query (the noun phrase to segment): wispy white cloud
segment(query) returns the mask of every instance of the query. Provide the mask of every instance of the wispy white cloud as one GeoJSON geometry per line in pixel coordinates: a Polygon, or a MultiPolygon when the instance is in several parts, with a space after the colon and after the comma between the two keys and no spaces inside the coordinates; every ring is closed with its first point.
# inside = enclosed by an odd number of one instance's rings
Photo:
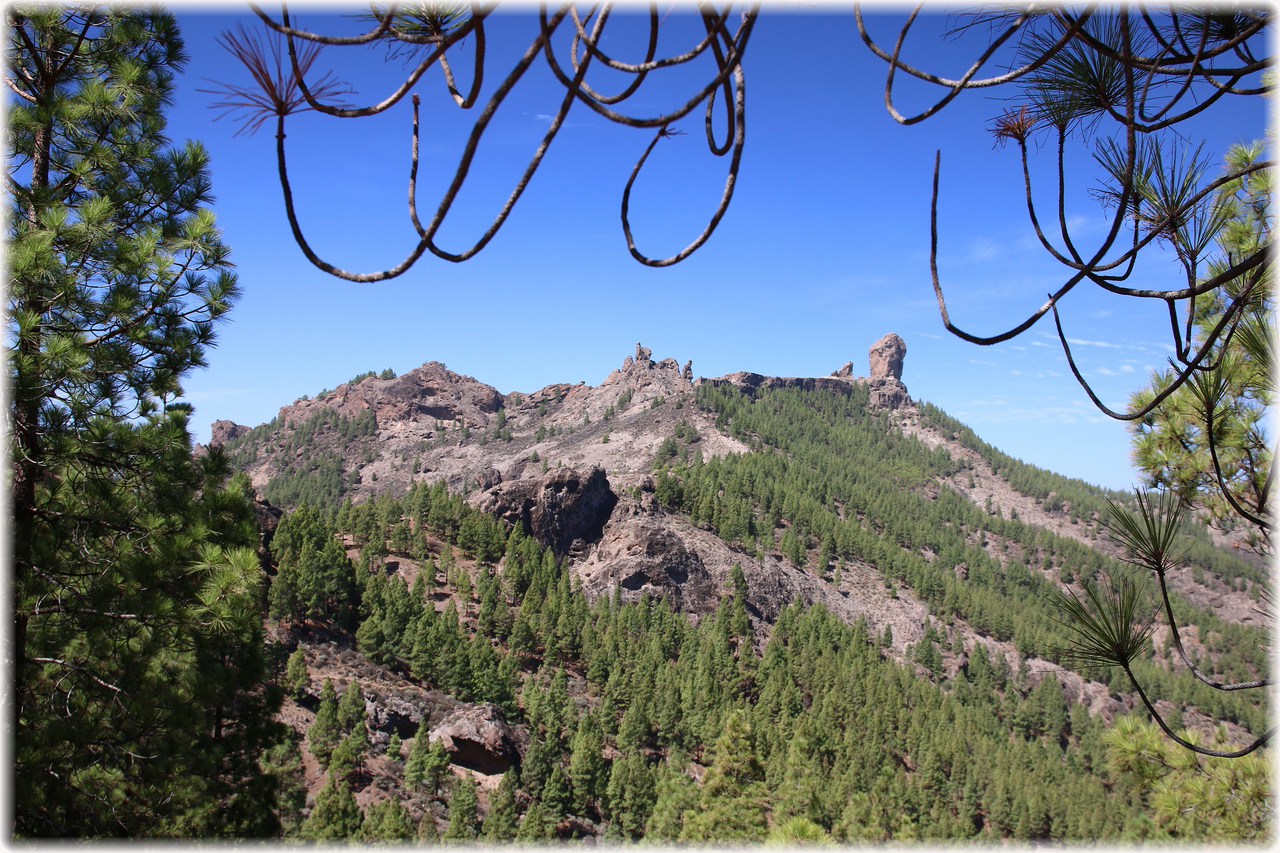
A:
{"type": "Polygon", "coordinates": [[[979,236],[970,245],[966,260],[970,262],[978,262],[989,261],[1001,257],[1002,251],[1000,244],[993,240],[979,236]]]}
{"type": "Polygon", "coordinates": [[[1117,343],[1109,341],[1098,341],[1076,338],[1067,338],[1068,343],[1074,345],[1082,345],[1095,346],[1103,348],[1124,348],[1131,345],[1117,343]]]}
{"type": "Polygon", "coordinates": [[[1088,404],[1049,405],[1035,407],[1027,406],[1012,406],[1002,401],[973,401],[970,405],[983,407],[965,415],[973,419],[970,425],[1003,423],[1050,424],[1108,423],[1112,420],[1088,404]]]}

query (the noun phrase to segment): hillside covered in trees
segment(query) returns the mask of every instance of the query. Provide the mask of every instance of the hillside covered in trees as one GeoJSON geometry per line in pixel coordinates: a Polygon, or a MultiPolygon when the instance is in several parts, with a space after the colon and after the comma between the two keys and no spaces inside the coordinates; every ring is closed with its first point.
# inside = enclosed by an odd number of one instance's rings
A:
{"type": "MultiPolygon", "coordinates": [[[[693,379],[641,351],[600,386],[562,386],[495,399],[476,381],[430,369],[453,390],[421,398],[467,416],[416,418],[390,372],[358,378],[365,409],[352,416],[353,383],[282,409],[282,418],[253,430],[223,428],[228,456],[289,509],[273,532],[268,615],[293,738],[275,750],[286,836],[511,840],[591,837],[658,841],[1266,838],[1267,752],[1225,764],[1195,763],[1163,744],[1119,673],[1074,668],[1064,654],[1072,640],[1053,590],[1128,571],[1101,522],[1114,495],[1014,461],[929,404],[882,405],[865,380],[693,379]]],[[[1263,571],[1189,522],[1175,608],[1198,662],[1229,681],[1266,673],[1265,635],[1252,615],[1263,571]]],[[[1160,627],[1151,651],[1134,665],[1147,689],[1198,742],[1244,743],[1266,729],[1269,710],[1263,691],[1214,692],[1177,666],[1160,627]]]]}

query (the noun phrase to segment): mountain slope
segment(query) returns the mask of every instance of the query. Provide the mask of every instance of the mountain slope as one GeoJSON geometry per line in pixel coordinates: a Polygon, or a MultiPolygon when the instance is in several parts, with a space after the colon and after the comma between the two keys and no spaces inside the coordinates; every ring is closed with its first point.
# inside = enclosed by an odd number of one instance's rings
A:
{"type": "MultiPolygon", "coordinates": [[[[967,690],[982,659],[1013,673],[1002,702],[1028,701],[1037,684],[1056,682],[1068,704],[1108,720],[1136,705],[1123,680],[1094,681],[1061,666],[1060,652],[1069,639],[1048,602],[1054,588],[1121,569],[1099,525],[1108,494],[1004,458],[935,408],[914,402],[883,358],[871,378],[858,379],[848,366],[829,377],[787,379],[742,373],[697,382],[671,358],[656,363],[642,346],[598,386],[556,385],[528,394],[506,394],[433,363],[399,377],[372,375],[284,408],[274,422],[252,430],[220,422],[214,435],[271,501],[289,508],[305,502],[335,511],[347,498],[369,507],[390,526],[348,553],[361,568],[381,565],[408,588],[429,564],[435,614],[454,606],[472,640],[482,635],[477,589],[501,577],[511,613],[526,614],[528,596],[509,586],[520,573],[495,543],[477,548],[447,524],[437,533],[409,507],[428,483],[442,482],[482,517],[501,519],[492,536],[510,528],[533,537],[566,567],[564,597],[580,591],[592,606],[661,600],[711,631],[739,601],[754,651],[734,655],[767,659],[772,641],[793,631],[792,601],[864,633],[885,657],[948,695],[967,690]],[[431,535],[412,547],[406,543],[426,529],[431,535]]],[[[1267,668],[1260,630],[1248,627],[1261,575],[1258,568],[1213,548],[1201,530],[1189,541],[1194,564],[1177,579],[1189,650],[1225,672],[1258,674],[1267,668]]],[[[1176,697],[1183,723],[1209,730],[1220,720],[1234,741],[1265,728],[1265,696],[1223,697],[1193,683],[1169,663],[1163,632],[1156,635],[1156,654],[1137,668],[1159,696],[1176,697]]],[[[315,684],[315,619],[290,629],[306,649],[315,684]]],[[[361,676],[345,669],[372,696],[384,676],[361,676]]],[[[499,654],[516,655],[514,640],[495,636],[499,654]]],[[[584,697],[604,688],[583,671],[584,697]]],[[[507,709],[518,717],[529,709],[518,702],[507,709]]],[[[381,664],[412,674],[392,657],[381,664]]],[[[371,618],[361,604],[362,632],[371,618]]]]}

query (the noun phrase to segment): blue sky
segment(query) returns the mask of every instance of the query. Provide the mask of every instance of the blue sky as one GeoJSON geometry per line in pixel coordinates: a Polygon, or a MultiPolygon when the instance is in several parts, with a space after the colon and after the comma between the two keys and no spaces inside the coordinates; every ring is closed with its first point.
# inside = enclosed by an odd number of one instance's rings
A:
{"type": "MultiPolygon", "coordinates": [[[[898,126],[882,104],[886,67],[861,44],[849,8],[774,4],[762,13],[746,55],[747,142],[732,206],[708,243],[682,264],[657,270],[640,265],[628,254],[618,214],[622,189],[651,132],[617,127],[578,103],[510,219],[481,254],[459,266],[427,255],[399,279],[369,285],[340,281],[310,266],[290,237],[276,172],[273,127],[234,137],[239,125],[212,110],[211,80],[244,83],[247,75],[214,39],[238,21],[260,27],[245,7],[178,7],[190,59],[169,118],[172,139],[200,138],[212,154],[217,218],[233,251],[244,293],[205,368],[183,383],[201,442],[216,418],[254,425],[270,420],[281,406],[368,370],[406,371],[434,359],[507,392],[536,390],[552,382],[599,382],[642,342],[658,357],[692,360],[695,375],[714,376],[739,370],[786,376],[826,375],[852,360],[856,376],[868,373],[868,347],[885,332],[897,332],[908,343],[903,378],[913,398],[937,404],[1004,451],[1037,465],[1117,489],[1133,485],[1125,426],[1098,413],[1071,376],[1048,319],[1008,344],[978,348],[946,333],[939,318],[928,271],[929,209],[935,151],[942,149],[939,264],[953,322],[980,334],[999,332],[1034,310],[1066,277],[1035,243],[1023,200],[1021,166],[1015,150],[995,148],[988,127],[1013,92],[968,92],[921,125],[898,126]]],[[[363,272],[395,264],[417,242],[406,212],[411,117],[407,101],[380,117],[346,120],[307,114],[290,117],[287,146],[303,228],[320,254],[339,266],[363,272]]],[[[728,161],[706,152],[700,109],[677,126],[687,133],[660,144],[631,200],[637,244],[651,254],[672,253],[694,239],[718,201],[728,161]]],[[[1104,401],[1118,408],[1169,355],[1164,309],[1078,289],[1061,309],[1078,361],[1104,401]]],[[[540,60],[503,106],[439,242],[459,252],[482,234],[541,138],[562,94],[540,60]]],[[[430,215],[476,114],[455,109],[436,68],[422,78],[423,132],[419,204],[430,215]]],[[[327,49],[315,70],[332,69],[359,92],[352,101],[380,100],[407,70],[377,47],[327,49]]],[[[1267,115],[1262,98],[1217,107],[1193,133],[1217,161],[1231,143],[1263,137],[1267,115]]],[[[943,74],[957,74],[981,46],[975,39],[944,40],[945,15],[935,13],[914,35],[907,55],[943,74]]],[[[525,6],[490,25],[486,95],[533,38],[536,19],[525,6]]],[[[1077,146],[1066,209],[1079,238],[1099,240],[1107,214],[1086,190],[1097,184],[1086,150],[1077,146]]],[[[652,78],[624,108],[647,116],[686,99],[693,81],[652,78]]],[[[676,4],[662,27],[674,51],[697,41],[688,7],[676,4]]],[[[639,21],[617,20],[605,44],[620,57],[639,59],[639,21]]],[[[1181,268],[1155,258],[1137,272],[1147,287],[1177,284],[1181,268]]],[[[869,25],[882,42],[891,43],[905,12],[880,6],[869,25]]],[[[332,32],[351,27],[329,6],[305,15],[303,23],[332,32]]],[[[1052,178],[1052,145],[1037,153],[1038,178],[1052,178]]],[[[904,111],[937,95],[902,91],[904,111]]],[[[1051,183],[1041,201],[1052,211],[1051,183]]]]}

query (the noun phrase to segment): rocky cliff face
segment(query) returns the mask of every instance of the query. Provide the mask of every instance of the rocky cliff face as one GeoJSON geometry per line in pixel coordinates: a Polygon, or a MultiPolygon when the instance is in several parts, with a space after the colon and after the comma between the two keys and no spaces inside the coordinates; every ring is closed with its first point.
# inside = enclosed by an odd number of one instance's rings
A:
{"type": "Polygon", "coordinates": [[[583,471],[561,468],[539,477],[531,477],[493,485],[474,501],[477,508],[522,528],[563,557],[575,550],[579,552],[599,539],[618,501],[602,468],[594,468],[583,471]]]}

